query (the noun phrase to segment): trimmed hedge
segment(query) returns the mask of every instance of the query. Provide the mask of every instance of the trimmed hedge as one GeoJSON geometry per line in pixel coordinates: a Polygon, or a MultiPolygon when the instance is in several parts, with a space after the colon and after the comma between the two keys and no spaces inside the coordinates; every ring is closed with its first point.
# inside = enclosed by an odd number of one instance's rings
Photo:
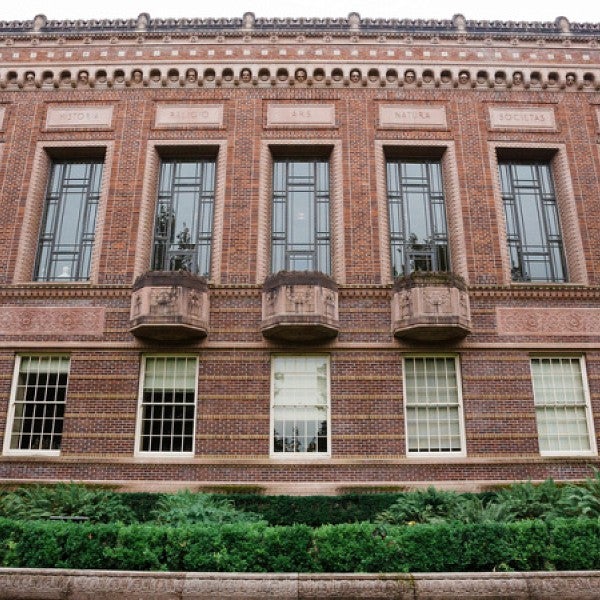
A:
{"type": "Polygon", "coordinates": [[[252,494],[231,494],[224,496],[232,502],[237,509],[257,513],[271,525],[276,526],[287,526],[297,524],[305,524],[315,528],[325,524],[338,524],[368,521],[374,521],[377,515],[391,506],[399,497],[400,493],[386,493],[360,494],[356,493],[337,496],[263,496],[252,494]]]}
{"type": "Polygon", "coordinates": [[[453,572],[515,570],[583,570],[600,569],[600,520],[584,519],[531,520],[513,523],[441,524],[383,527],[366,523],[325,526],[313,529],[305,525],[270,527],[262,523],[244,523],[215,526],[197,525],[174,528],[165,526],[102,524],[82,524],[36,521],[23,522],[0,519],[0,565],[7,567],[141,570],[249,572],[453,572]]]}

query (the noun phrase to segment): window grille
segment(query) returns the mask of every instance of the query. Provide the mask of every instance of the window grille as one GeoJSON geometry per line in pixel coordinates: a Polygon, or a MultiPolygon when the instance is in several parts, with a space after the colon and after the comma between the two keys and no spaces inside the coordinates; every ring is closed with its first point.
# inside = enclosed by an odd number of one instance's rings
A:
{"type": "Polygon", "coordinates": [[[273,188],[272,235],[272,273],[282,270],[297,271],[318,271],[329,274],[331,269],[330,244],[330,211],[329,166],[328,161],[316,161],[279,160],[274,162],[273,188]]]}
{"type": "Polygon", "coordinates": [[[448,239],[441,166],[439,161],[393,160],[387,162],[387,181],[392,270],[395,277],[407,275],[415,271],[449,271],[448,239]]]}
{"type": "Polygon", "coordinates": [[[143,383],[140,407],[139,448],[140,452],[185,453],[193,453],[194,446],[197,364],[197,360],[192,357],[145,357],[143,383]]]}
{"type": "Polygon", "coordinates": [[[455,357],[415,357],[404,359],[404,373],[407,447],[409,453],[460,453],[463,449],[463,427],[457,361],[455,357]]]}
{"type": "Polygon", "coordinates": [[[8,445],[10,450],[40,451],[60,451],[61,445],[70,360],[66,356],[21,356],[19,360],[12,410],[12,423],[10,427],[10,441],[8,445]]]}
{"type": "Polygon", "coordinates": [[[52,163],[46,198],[35,270],[37,281],[83,281],[89,279],[102,177],[103,164],[99,162],[66,161],[52,163]]]}
{"type": "Polygon", "coordinates": [[[153,270],[177,271],[182,270],[209,277],[210,269],[215,189],[215,180],[216,164],[214,160],[173,160],[161,162],[157,205],[154,234],[153,270]]]}

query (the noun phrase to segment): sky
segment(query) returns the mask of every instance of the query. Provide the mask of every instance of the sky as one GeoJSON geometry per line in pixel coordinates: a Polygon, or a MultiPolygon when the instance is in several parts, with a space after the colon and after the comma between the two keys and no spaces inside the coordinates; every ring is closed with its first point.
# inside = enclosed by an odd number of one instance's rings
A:
{"type": "Polygon", "coordinates": [[[37,14],[45,14],[50,20],[59,19],[133,18],[142,12],[147,12],[152,17],[169,18],[240,17],[246,12],[252,12],[258,17],[345,17],[351,12],[358,12],[362,17],[450,19],[453,15],[459,13],[472,20],[554,21],[558,16],[565,16],[572,22],[600,22],[600,5],[594,0],[546,0],[542,2],[518,0],[499,0],[492,2],[477,0],[418,0],[411,2],[396,2],[389,0],[291,0],[276,2],[272,0],[221,0],[216,3],[186,0],[102,0],[98,2],[77,0],[2,0],[0,11],[0,21],[29,20],[37,14]]]}

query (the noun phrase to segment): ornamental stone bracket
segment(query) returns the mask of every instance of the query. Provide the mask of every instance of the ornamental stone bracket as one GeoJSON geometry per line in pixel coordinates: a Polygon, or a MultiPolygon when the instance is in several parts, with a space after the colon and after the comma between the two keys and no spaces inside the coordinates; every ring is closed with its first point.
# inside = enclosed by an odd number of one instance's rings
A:
{"type": "Polygon", "coordinates": [[[204,337],[208,334],[209,320],[209,297],[207,281],[203,278],[184,271],[157,271],[146,273],[139,277],[134,284],[131,301],[130,332],[137,337],[146,338],[163,341],[181,341],[204,337]]]}
{"type": "Polygon", "coordinates": [[[449,273],[415,272],[396,281],[392,298],[392,330],[395,337],[421,341],[441,341],[466,337],[471,331],[470,303],[465,283],[459,276],[449,273]]]}
{"type": "Polygon", "coordinates": [[[305,342],[312,342],[330,339],[337,336],[339,331],[338,292],[336,283],[327,275],[317,272],[292,272],[282,271],[267,278],[263,286],[262,301],[262,318],[261,331],[265,337],[284,341],[305,342]]]}

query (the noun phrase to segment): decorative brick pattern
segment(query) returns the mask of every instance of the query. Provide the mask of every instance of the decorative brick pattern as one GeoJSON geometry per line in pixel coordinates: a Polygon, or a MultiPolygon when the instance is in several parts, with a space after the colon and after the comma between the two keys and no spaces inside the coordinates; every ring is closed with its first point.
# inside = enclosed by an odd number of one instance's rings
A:
{"type": "Polygon", "coordinates": [[[39,307],[10,307],[4,307],[0,316],[0,335],[9,336],[29,336],[32,332],[38,335],[43,335],[59,337],[77,335],[98,337],[104,333],[105,315],[105,308],[86,308],[76,307],[72,308],[58,307],[43,308],[39,307]]]}

